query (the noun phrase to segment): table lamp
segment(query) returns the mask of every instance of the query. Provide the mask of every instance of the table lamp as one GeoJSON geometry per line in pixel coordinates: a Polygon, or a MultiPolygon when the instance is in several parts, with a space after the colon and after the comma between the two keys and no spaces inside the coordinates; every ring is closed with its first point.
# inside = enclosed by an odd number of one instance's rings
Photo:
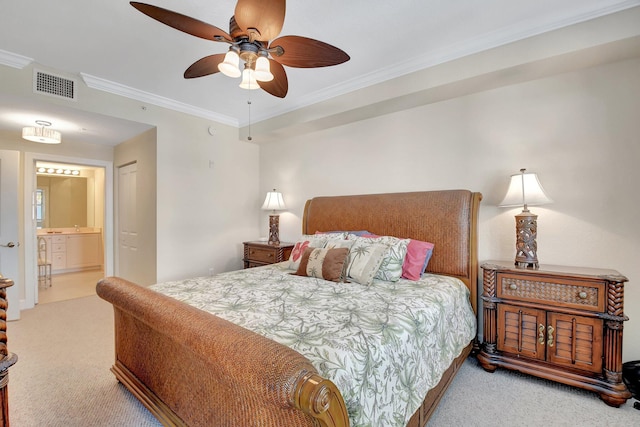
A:
{"type": "Polygon", "coordinates": [[[537,235],[537,216],[529,211],[528,205],[541,205],[553,202],[545,193],[535,173],[525,173],[526,169],[520,169],[520,174],[516,174],[512,175],[509,187],[506,196],[498,206],[503,207],[523,206],[523,211],[519,214],[515,216],[516,224],[516,247],[515,266],[523,268],[538,268],[537,247],[536,239],[537,235]]]}
{"type": "Polygon", "coordinates": [[[273,245],[277,245],[280,243],[279,236],[279,214],[275,212],[277,211],[286,209],[282,194],[275,189],[267,194],[261,210],[271,210],[272,212],[269,216],[269,237],[268,244],[273,245]]]}

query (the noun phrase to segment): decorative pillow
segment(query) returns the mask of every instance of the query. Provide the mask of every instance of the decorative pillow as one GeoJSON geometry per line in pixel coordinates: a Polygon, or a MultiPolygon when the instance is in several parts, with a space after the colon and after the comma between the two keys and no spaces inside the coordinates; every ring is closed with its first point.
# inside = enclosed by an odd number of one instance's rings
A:
{"type": "Polygon", "coordinates": [[[343,277],[344,267],[349,250],[348,248],[337,248],[333,249],[321,248],[315,248],[307,247],[304,251],[298,268],[295,274],[301,276],[315,277],[330,281],[337,282],[341,281],[343,277]]]}
{"type": "Polygon", "coordinates": [[[376,243],[367,238],[354,242],[350,252],[350,258],[346,272],[347,277],[358,283],[365,285],[370,285],[384,259],[384,256],[388,249],[387,245],[376,243]]]}
{"type": "Polygon", "coordinates": [[[297,242],[292,249],[291,256],[290,254],[288,268],[294,270],[298,268],[305,249],[308,247],[316,248],[319,247],[324,247],[326,241],[321,239],[316,239],[311,236],[311,239],[304,239],[297,242]]]}
{"type": "Polygon", "coordinates": [[[368,236],[355,237],[356,241],[366,240],[387,245],[388,247],[385,257],[375,277],[382,280],[395,282],[399,280],[402,274],[402,267],[407,251],[407,247],[410,239],[401,239],[390,236],[380,236],[370,235],[368,236]]]}
{"type": "Polygon", "coordinates": [[[402,277],[411,280],[419,280],[426,268],[431,257],[434,246],[434,243],[425,242],[411,239],[407,248],[407,253],[402,268],[402,277]]]}

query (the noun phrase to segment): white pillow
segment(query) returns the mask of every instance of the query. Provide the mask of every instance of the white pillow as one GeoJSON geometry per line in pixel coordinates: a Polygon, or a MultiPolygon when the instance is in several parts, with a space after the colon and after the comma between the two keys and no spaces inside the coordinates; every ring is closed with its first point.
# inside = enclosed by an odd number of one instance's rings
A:
{"type": "Polygon", "coordinates": [[[386,245],[365,240],[354,243],[350,250],[349,261],[346,272],[347,277],[358,283],[365,285],[370,285],[374,278],[383,261],[388,248],[386,245]]]}
{"type": "Polygon", "coordinates": [[[349,235],[349,239],[358,242],[365,241],[369,241],[373,243],[383,244],[387,246],[387,250],[384,259],[377,272],[374,277],[382,280],[395,282],[399,280],[402,275],[402,268],[407,252],[407,250],[410,239],[401,239],[390,236],[364,237],[357,237],[353,235],[349,235]]]}

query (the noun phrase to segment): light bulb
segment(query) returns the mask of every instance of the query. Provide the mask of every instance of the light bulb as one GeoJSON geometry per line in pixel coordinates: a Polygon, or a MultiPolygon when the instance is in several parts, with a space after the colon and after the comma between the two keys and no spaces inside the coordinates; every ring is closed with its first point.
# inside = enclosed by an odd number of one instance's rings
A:
{"type": "Polygon", "coordinates": [[[257,59],[256,63],[254,75],[256,80],[261,81],[267,82],[273,80],[274,76],[270,71],[270,66],[268,58],[264,57],[265,56],[261,56],[257,59]]]}
{"type": "Polygon", "coordinates": [[[242,81],[239,86],[241,88],[251,90],[258,89],[260,88],[255,78],[253,70],[249,68],[245,68],[242,73],[242,81]]]}
{"type": "Polygon", "coordinates": [[[231,50],[226,54],[223,62],[218,64],[218,69],[224,74],[229,77],[236,78],[241,76],[241,72],[238,65],[239,63],[239,56],[235,51],[231,50]]]}

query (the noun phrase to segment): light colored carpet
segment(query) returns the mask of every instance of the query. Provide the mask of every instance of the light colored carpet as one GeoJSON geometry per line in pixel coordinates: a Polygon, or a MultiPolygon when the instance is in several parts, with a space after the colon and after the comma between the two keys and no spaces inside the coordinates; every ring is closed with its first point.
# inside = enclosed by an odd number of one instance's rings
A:
{"type": "Polygon", "coordinates": [[[18,362],[9,370],[9,402],[10,422],[12,427],[57,426],[73,427],[88,426],[160,426],[153,416],[118,382],[109,370],[114,361],[113,312],[110,304],[93,295],[81,298],[39,305],[35,308],[21,312],[21,320],[7,323],[8,351],[18,354],[18,362]]]}
{"type": "MultiPolygon", "coordinates": [[[[95,295],[76,299],[40,305],[34,309],[22,312],[22,320],[8,323],[8,349],[19,356],[18,363],[10,369],[9,394],[10,419],[12,427],[55,426],[75,427],[98,426],[120,426],[143,427],[160,425],[155,419],[115,378],[109,370],[114,360],[113,331],[113,313],[110,305],[95,295]]],[[[606,406],[595,394],[501,369],[492,374],[484,372],[473,358],[465,363],[430,421],[428,426],[571,426],[640,425],[640,411],[633,409],[631,401],[617,409],[606,406]]]]}
{"type": "Polygon", "coordinates": [[[483,370],[475,358],[468,358],[461,368],[430,420],[428,426],[463,426],[467,427],[506,426],[512,427],[521,426],[571,427],[640,426],[640,411],[633,408],[633,398],[619,408],[613,408],[607,405],[594,393],[512,371],[497,369],[493,374],[483,370]]]}

